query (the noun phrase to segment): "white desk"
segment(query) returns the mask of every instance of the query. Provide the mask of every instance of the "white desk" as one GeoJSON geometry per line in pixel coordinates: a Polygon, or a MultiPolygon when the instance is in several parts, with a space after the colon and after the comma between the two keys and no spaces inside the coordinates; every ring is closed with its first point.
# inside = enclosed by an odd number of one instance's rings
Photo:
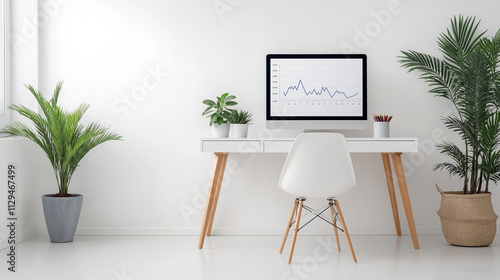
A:
{"type": "MultiPolygon", "coordinates": [[[[415,249],[419,249],[419,244],[404,172],[401,158],[401,154],[405,152],[418,152],[418,140],[415,138],[346,138],[347,143],[350,153],[381,153],[382,157],[393,214],[394,221],[397,235],[401,235],[401,229],[392,174],[390,159],[392,159],[408,224],[415,249]]],[[[198,248],[203,248],[205,236],[210,236],[223,178],[225,167],[229,153],[288,153],[295,139],[293,138],[271,139],[255,139],[207,138],[201,140],[201,152],[215,153],[215,161],[211,184],[205,210],[198,248]]]]}

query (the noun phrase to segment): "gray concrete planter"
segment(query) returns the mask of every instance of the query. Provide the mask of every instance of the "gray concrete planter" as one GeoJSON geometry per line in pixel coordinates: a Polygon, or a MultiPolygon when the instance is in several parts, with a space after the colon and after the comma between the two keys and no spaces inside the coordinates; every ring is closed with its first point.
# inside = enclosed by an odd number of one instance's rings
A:
{"type": "Polygon", "coordinates": [[[56,243],[72,242],[75,234],[78,223],[82,205],[83,197],[82,195],[76,195],[73,197],[53,197],[50,195],[42,195],[42,201],[46,224],[51,242],[56,243]]]}

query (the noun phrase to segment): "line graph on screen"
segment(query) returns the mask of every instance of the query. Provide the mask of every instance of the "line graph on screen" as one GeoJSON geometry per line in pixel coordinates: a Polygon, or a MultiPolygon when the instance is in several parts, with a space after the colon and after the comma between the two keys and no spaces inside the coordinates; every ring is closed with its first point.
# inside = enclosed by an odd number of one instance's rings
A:
{"type": "Polygon", "coordinates": [[[277,64],[273,78],[275,83],[275,100],[279,102],[342,102],[349,103],[349,105],[356,104],[361,102],[362,82],[362,77],[359,70],[360,65],[354,64],[350,64],[344,61],[329,61],[322,64],[310,64],[306,61],[299,61],[293,64],[277,64]]]}
{"type": "Polygon", "coordinates": [[[267,55],[267,76],[266,80],[267,86],[267,105],[269,118],[282,117],[297,120],[351,120],[364,119],[366,114],[366,55],[341,55],[337,54],[327,55],[267,55]]]}
{"type": "Polygon", "coordinates": [[[291,97],[295,96],[300,97],[304,97],[304,96],[312,98],[317,97],[328,100],[333,100],[335,97],[339,100],[344,100],[346,101],[355,97],[359,95],[359,92],[349,94],[344,91],[338,90],[339,89],[331,90],[325,86],[321,86],[319,90],[315,88],[307,90],[300,78],[296,86],[289,86],[282,93],[284,97],[291,97]]]}

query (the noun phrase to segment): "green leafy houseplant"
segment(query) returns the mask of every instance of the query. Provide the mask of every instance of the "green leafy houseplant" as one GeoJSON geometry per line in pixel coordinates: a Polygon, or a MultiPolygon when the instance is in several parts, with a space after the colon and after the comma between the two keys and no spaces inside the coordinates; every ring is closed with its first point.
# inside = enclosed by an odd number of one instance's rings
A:
{"type": "Polygon", "coordinates": [[[48,100],[44,98],[41,92],[26,84],[26,86],[37,101],[42,113],[42,115],[22,105],[10,105],[9,108],[17,112],[31,121],[34,127],[33,129],[21,122],[16,122],[7,126],[0,131],[0,136],[5,137],[9,137],[14,136],[26,138],[34,142],[43,150],[50,161],[56,177],[59,191],[54,196],[66,197],[73,196],[67,192],[73,175],[83,157],[92,149],[98,145],[111,140],[122,140],[121,136],[115,133],[109,132],[108,129],[100,124],[93,122],[85,126],[80,123],[83,116],[89,107],[88,104],[83,103],[75,111],[68,111],[60,107],[58,103],[59,96],[63,83],[59,82],[54,91],[52,98],[48,100]]]}
{"type": "Polygon", "coordinates": [[[497,183],[500,179],[500,154],[499,150],[500,138],[500,30],[491,38],[487,38],[484,32],[478,32],[479,23],[472,17],[452,17],[450,28],[438,38],[438,46],[444,58],[438,58],[415,51],[402,51],[400,58],[401,65],[411,71],[420,71],[420,77],[430,85],[430,92],[439,97],[449,100],[455,109],[455,113],[444,117],[443,121],[447,128],[459,134],[462,143],[443,142],[437,146],[441,153],[450,157],[451,161],[438,164],[434,166],[434,170],[445,170],[452,176],[458,176],[463,182],[463,194],[477,194],[483,191],[489,193],[489,181],[497,183]]]}
{"type": "Polygon", "coordinates": [[[220,125],[226,122],[229,115],[232,110],[227,107],[233,106],[239,104],[233,100],[237,98],[233,95],[229,95],[229,93],[223,93],[220,97],[216,97],[215,102],[214,100],[206,99],[201,102],[207,106],[207,107],[202,114],[202,116],[205,116],[211,119],[209,125],[211,126],[215,123],[220,125]]]}
{"type": "Polygon", "coordinates": [[[490,181],[495,183],[500,180],[500,154],[499,150],[500,138],[500,74],[498,70],[500,62],[500,30],[491,38],[487,38],[484,32],[478,32],[479,23],[472,17],[461,17],[451,19],[451,28],[438,37],[438,44],[444,58],[438,58],[414,51],[403,51],[400,59],[401,65],[411,71],[420,71],[420,77],[429,84],[431,93],[439,97],[449,100],[456,112],[443,117],[443,121],[446,127],[459,135],[461,140],[458,144],[448,141],[436,145],[440,153],[448,156],[451,161],[436,164],[433,170],[445,170],[452,176],[458,176],[464,183],[461,191],[443,191],[436,186],[441,194],[441,205],[438,211],[444,236],[450,244],[462,246],[486,246],[492,243],[496,234],[496,221],[498,217],[494,212],[489,187],[490,181]]]}
{"type": "Polygon", "coordinates": [[[239,110],[231,110],[227,117],[227,121],[232,124],[250,124],[253,119],[253,115],[247,111],[239,110]]]}

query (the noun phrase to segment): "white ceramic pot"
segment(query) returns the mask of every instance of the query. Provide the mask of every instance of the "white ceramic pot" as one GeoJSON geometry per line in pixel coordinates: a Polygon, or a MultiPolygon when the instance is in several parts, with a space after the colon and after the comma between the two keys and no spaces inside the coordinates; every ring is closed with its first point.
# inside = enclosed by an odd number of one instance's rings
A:
{"type": "Polygon", "coordinates": [[[228,123],[224,123],[220,125],[216,124],[213,124],[212,127],[212,132],[213,138],[228,138],[229,134],[230,124],[228,123]]]}
{"type": "Polygon", "coordinates": [[[246,138],[248,133],[249,125],[250,124],[232,124],[231,127],[232,127],[231,129],[233,133],[233,137],[236,138],[246,138]]]}
{"type": "Polygon", "coordinates": [[[390,123],[388,122],[374,122],[374,138],[388,138],[389,136],[390,127],[390,123]]]}

